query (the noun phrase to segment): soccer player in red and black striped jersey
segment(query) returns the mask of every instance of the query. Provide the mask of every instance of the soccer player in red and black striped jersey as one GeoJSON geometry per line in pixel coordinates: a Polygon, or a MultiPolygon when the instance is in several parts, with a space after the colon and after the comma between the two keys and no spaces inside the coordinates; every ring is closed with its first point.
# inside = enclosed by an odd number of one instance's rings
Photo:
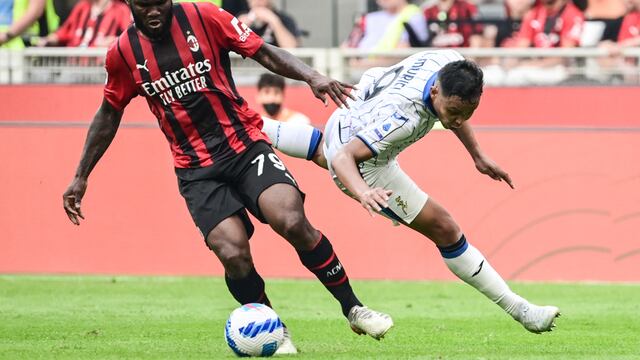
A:
{"type": "MultiPolygon", "coordinates": [[[[303,264],[313,272],[339,302],[354,331],[381,338],[393,324],[389,316],[364,307],[354,294],[345,271],[327,238],[310,224],[304,213],[303,196],[291,174],[273,151],[262,129],[262,119],[237,92],[231,74],[228,51],[252,58],[268,69],[283,76],[307,82],[316,96],[326,102],[326,95],[339,105],[345,104],[351,86],[321,75],[284,50],[269,45],[233,16],[209,3],[188,3],[173,5],[171,0],[129,0],[135,23],[120,36],[107,52],[106,67],[108,75],[103,101],[90,127],[80,163],[73,181],[63,196],[64,207],[71,221],[77,225],[82,217],[80,202],[86,190],[88,176],[113,139],[125,108],[132,98],[138,95],[144,96],[170,144],[180,190],[195,223],[205,238],[207,246],[217,255],[224,267],[228,288],[236,300],[243,304],[255,302],[270,304],[264,290],[264,282],[253,265],[248,241],[254,231],[246,210],[270,226],[294,246],[303,264]]],[[[289,348],[281,347],[282,352],[295,352],[295,347],[288,341],[289,348]]]]}

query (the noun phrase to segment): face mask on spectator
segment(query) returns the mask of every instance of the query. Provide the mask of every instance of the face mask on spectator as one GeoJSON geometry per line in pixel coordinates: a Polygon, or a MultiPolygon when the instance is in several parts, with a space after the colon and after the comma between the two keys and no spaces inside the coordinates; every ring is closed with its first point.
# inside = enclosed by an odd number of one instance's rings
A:
{"type": "Polygon", "coordinates": [[[282,105],[281,103],[264,103],[263,106],[267,114],[271,115],[269,116],[274,116],[279,113],[282,105]]]}

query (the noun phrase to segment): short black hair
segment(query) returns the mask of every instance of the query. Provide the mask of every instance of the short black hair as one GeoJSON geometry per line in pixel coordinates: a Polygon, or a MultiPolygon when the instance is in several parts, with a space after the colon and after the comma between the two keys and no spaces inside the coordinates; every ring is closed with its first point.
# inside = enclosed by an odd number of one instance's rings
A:
{"type": "Polygon", "coordinates": [[[284,77],[277,75],[269,73],[265,73],[260,76],[257,85],[258,90],[262,89],[266,87],[274,87],[284,91],[285,85],[285,81],[284,77]]]}
{"type": "Polygon", "coordinates": [[[443,96],[447,97],[452,96],[456,96],[460,97],[462,101],[469,102],[477,102],[482,94],[483,88],[483,72],[477,64],[468,60],[461,60],[446,64],[439,72],[438,78],[443,96]]]}

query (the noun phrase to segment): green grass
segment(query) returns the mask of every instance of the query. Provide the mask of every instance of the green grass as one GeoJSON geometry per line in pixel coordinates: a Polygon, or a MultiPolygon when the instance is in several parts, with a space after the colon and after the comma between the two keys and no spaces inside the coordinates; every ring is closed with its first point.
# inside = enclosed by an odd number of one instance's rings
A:
{"type": "MultiPolygon", "coordinates": [[[[466,285],[456,283],[356,281],[353,286],[369,306],[392,314],[396,325],[382,342],[353,334],[340,314],[338,306],[319,284],[312,281],[268,280],[268,291],[277,311],[291,330],[296,344],[302,352],[295,358],[308,359],[586,359],[640,359],[640,285],[566,284],[513,284],[514,289],[534,302],[558,304],[563,313],[554,332],[541,335],[530,334],[498,308],[466,285]]],[[[68,358],[89,359],[157,359],[234,358],[223,339],[224,321],[236,305],[227,292],[224,281],[218,278],[130,277],[76,277],[0,276],[0,359],[68,358]]]]}

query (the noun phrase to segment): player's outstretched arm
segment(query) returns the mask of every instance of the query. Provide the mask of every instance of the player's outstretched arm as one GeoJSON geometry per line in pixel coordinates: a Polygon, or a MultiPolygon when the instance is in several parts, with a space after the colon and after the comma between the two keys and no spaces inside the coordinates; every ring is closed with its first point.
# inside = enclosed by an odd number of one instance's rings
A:
{"type": "Polygon", "coordinates": [[[503,170],[492,160],[482,152],[476,139],[475,138],[474,133],[469,123],[465,121],[460,128],[454,128],[452,130],[463,144],[471,156],[478,171],[498,181],[504,181],[513,189],[514,187],[511,179],[508,173],[503,170]]]}
{"type": "Polygon", "coordinates": [[[117,110],[107,101],[103,98],[103,102],[95,115],[88,132],[80,162],[73,180],[63,195],[63,204],[65,211],[71,222],[77,225],[81,224],[79,219],[84,219],[81,209],[81,201],[87,186],[88,176],[107,149],[115,136],[121,120],[123,112],[117,110]]]}
{"type": "Polygon", "coordinates": [[[370,188],[360,174],[357,164],[372,158],[374,154],[372,152],[363,141],[358,138],[354,138],[336,154],[331,163],[333,170],[340,181],[347,189],[361,204],[370,214],[372,217],[383,208],[389,207],[387,202],[393,191],[380,188],[370,188]]]}
{"type": "Polygon", "coordinates": [[[265,43],[261,47],[252,58],[269,70],[282,76],[296,80],[305,81],[310,87],[317,99],[322,100],[326,107],[328,104],[327,95],[340,107],[344,106],[348,107],[347,101],[347,97],[355,100],[354,96],[349,92],[355,86],[338,81],[325,76],[319,73],[285,50],[265,43]]]}

